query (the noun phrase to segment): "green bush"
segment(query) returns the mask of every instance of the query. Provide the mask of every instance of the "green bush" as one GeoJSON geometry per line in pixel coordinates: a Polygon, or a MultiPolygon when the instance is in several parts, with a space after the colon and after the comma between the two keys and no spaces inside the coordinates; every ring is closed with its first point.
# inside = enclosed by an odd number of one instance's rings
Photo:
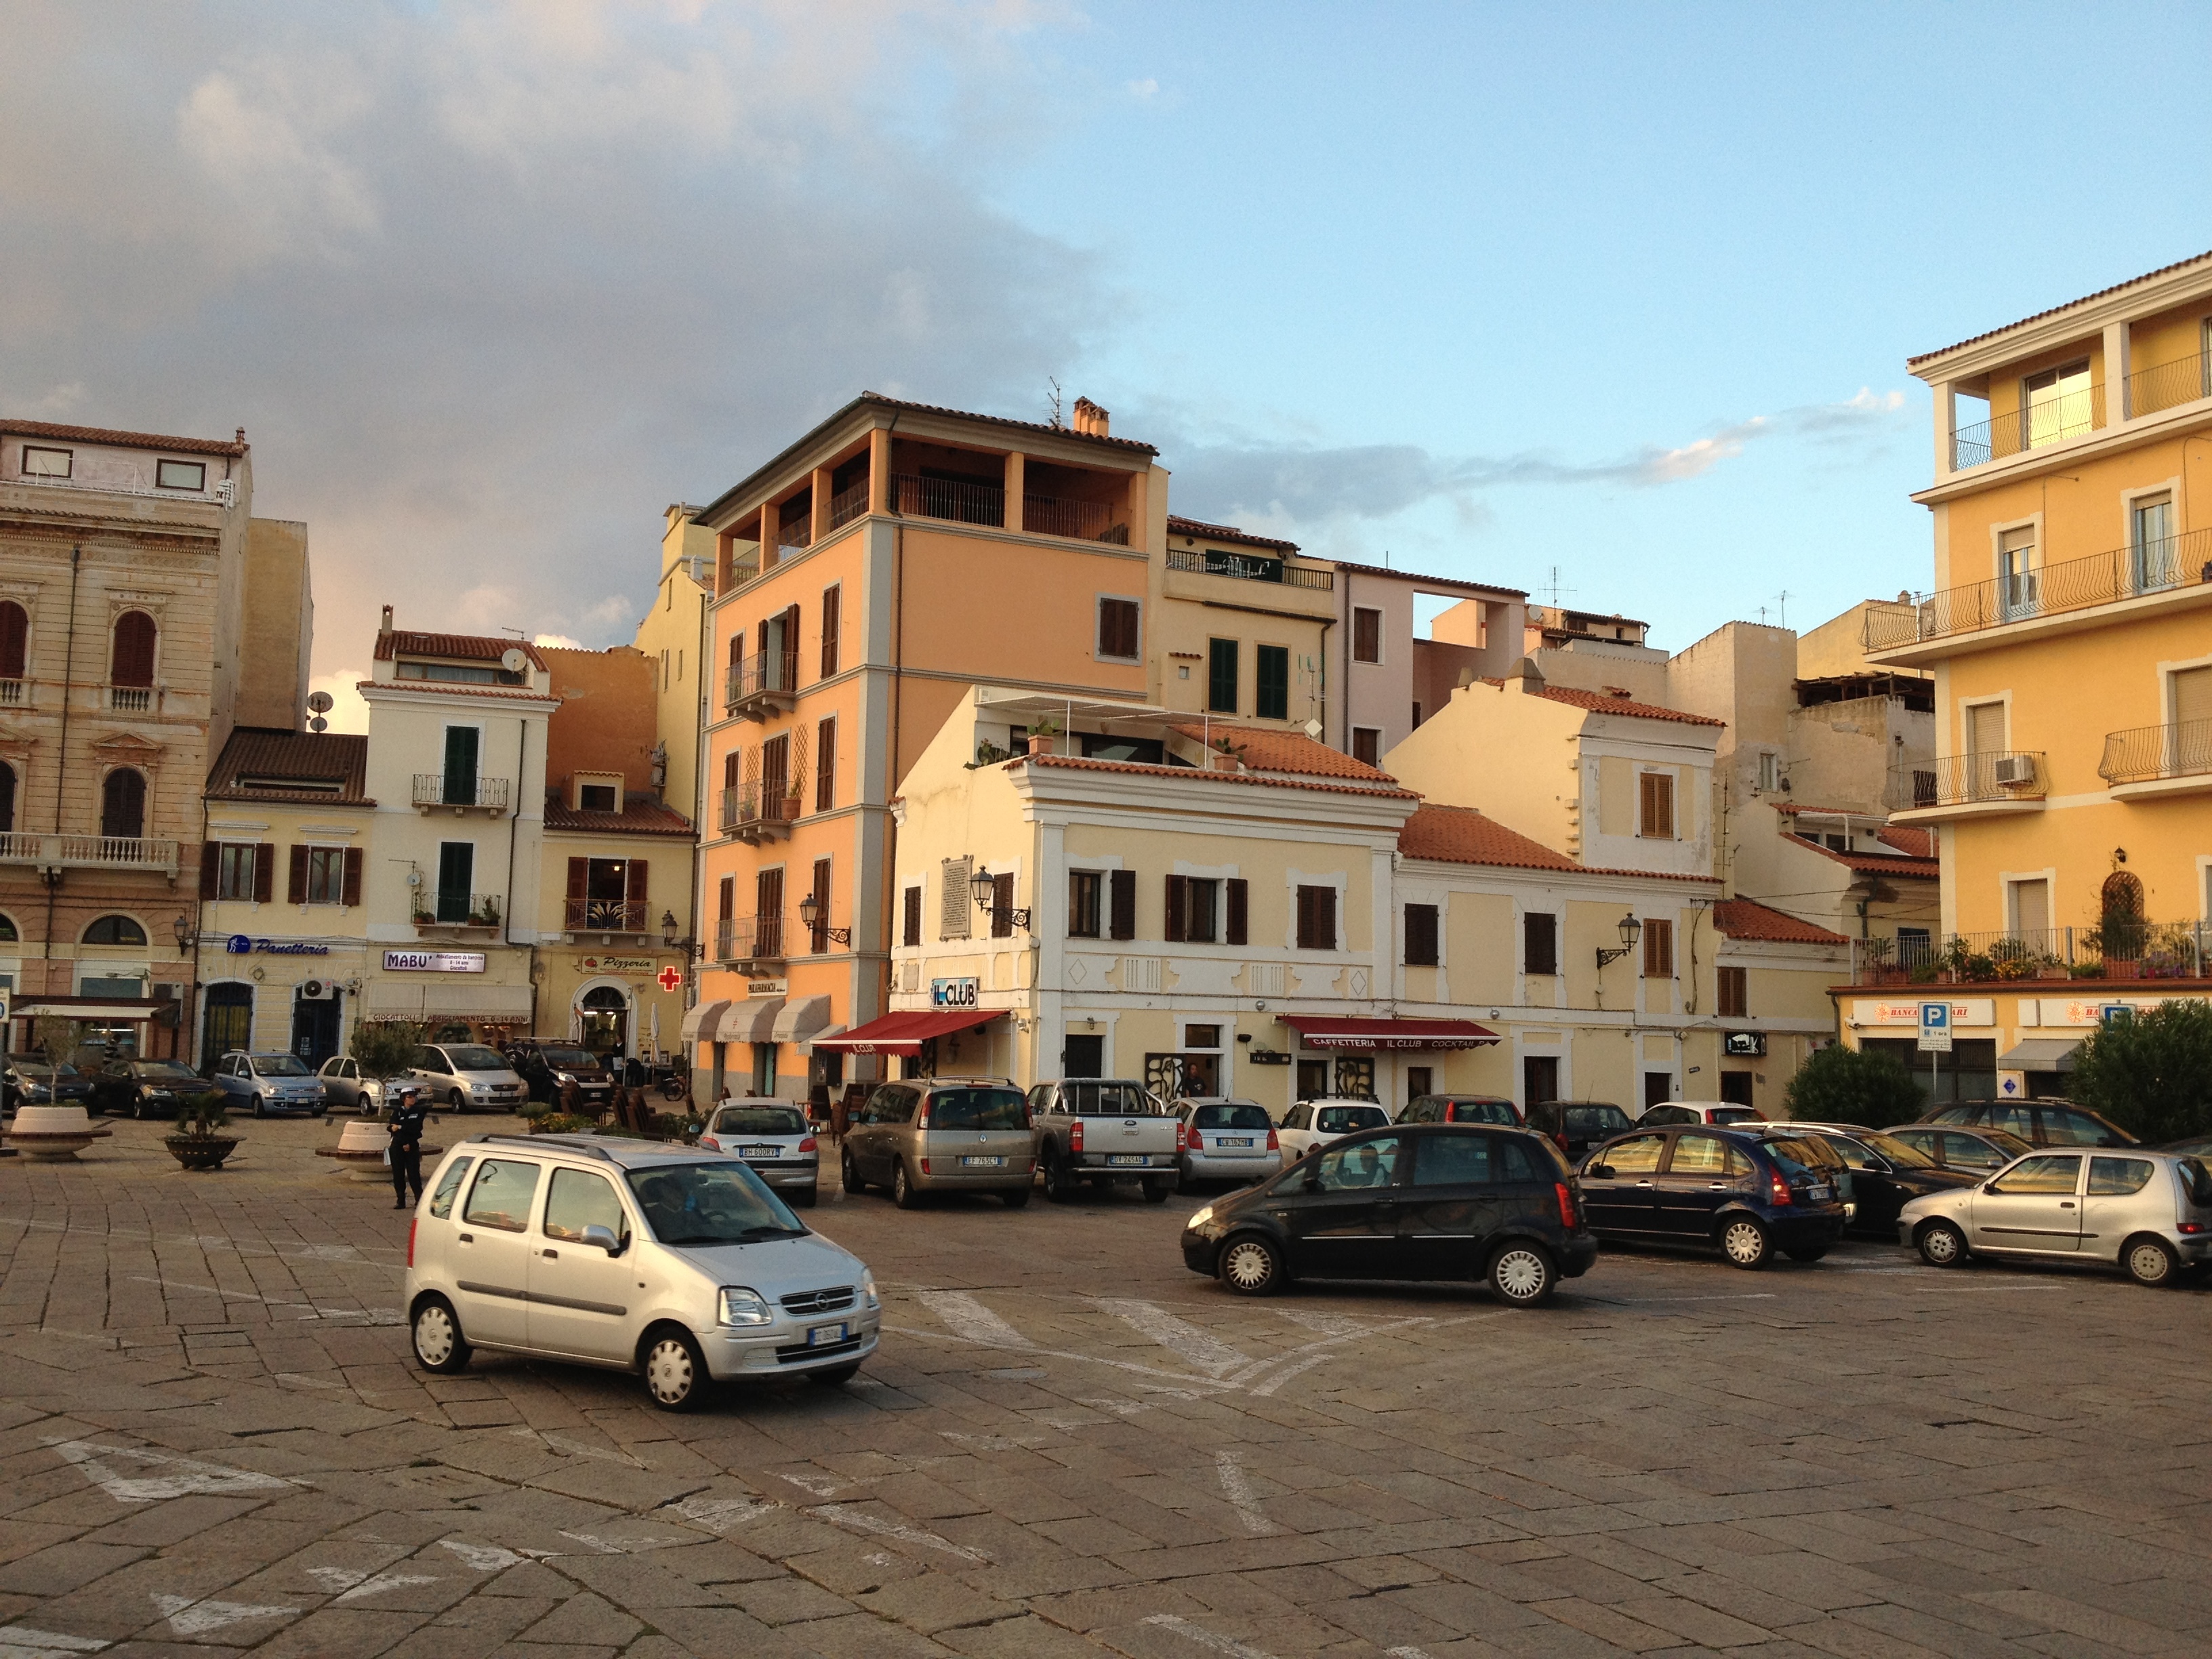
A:
{"type": "Polygon", "coordinates": [[[412,1066],[416,1051],[425,1040],[425,1029],[420,1024],[401,1020],[364,1020],[357,1024],[348,1043],[349,1056],[356,1061],[363,1075],[380,1082],[401,1074],[412,1066]]]}
{"type": "Polygon", "coordinates": [[[2068,1097],[2151,1144],[2212,1132],[2212,1005],[2198,1000],[2176,1000],[2136,1012],[2131,1020],[2100,1027],[2084,1042],[2068,1081],[2068,1097]]]}
{"type": "Polygon", "coordinates": [[[1850,1049],[1837,1043],[1812,1054],[1790,1082],[1784,1098],[1788,1118],[1802,1121],[1854,1123],[1877,1129],[1916,1121],[1925,1109],[1925,1093],[1911,1074],[1887,1055],[1850,1049]]]}

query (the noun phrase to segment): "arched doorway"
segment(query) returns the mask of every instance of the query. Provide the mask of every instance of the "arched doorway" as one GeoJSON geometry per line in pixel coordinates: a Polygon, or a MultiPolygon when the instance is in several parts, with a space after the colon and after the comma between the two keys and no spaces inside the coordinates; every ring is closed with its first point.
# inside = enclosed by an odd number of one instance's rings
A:
{"type": "Polygon", "coordinates": [[[620,1071],[619,1061],[628,1054],[631,1010],[629,995],[624,989],[603,984],[583,993],[577,1003],[580,1043],[611,1069],[620,1071]]]}
{"type": "Polygon", "coordinates": [[[226,1053],[251,1048],[253,991],[250,984],[234,981],[210,985],[205,994],[199,1067],[204,1074],[210,1072],[226,1053]]]}
{"type": "Polygon", "coordinates": [[[313,1070],[338,1054],[343,992],[334,987],[327,987],[327,994],[319,998],[307,996],[304,986],[295,988],[290,1048],[293,1054],[313,1070]]]}

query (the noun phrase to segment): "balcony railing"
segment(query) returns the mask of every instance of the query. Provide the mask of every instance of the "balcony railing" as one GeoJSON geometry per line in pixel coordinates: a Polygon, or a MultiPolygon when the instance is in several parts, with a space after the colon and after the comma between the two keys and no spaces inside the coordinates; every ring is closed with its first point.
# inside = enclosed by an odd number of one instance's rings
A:
{"type": "Polygon", "coordinates": [[[496,812],[507,810],[510,784],[509,779],[441,773],[413,775],[413,804],[418,807],[445,807],[482,810],[496,812]]]}
{"type": "Polygon", "coordinates": [[[1334,572],[1292,566],[1282,560],[1248,555],[1170,550],[1167,555],[1167,568],[1323,591],[1334,590],[1334,572]]]}
{"type": "Polygon", "coordinates": [[[716,960],[726,963],[776,961],[785,959],[785,918],[780,914],[762,914],[755,916],[720,920],[717,925],[716,960]]]}
{"type": "Polygon", "coordinates": [[[157,687],[111,684],[104,688],[103,705],[107,711],[118,714],[140,714],[151,712],[155,708],[158,696],[157,687]]]}
{"type": "Polygon", "coordinates": [[[2030,402],[2016,410],[1954,432],[1953,439],[1953,469],[1959,471],[2084,434],[2105,425],[2105,387],[2096,383],[2086,390],[2030,402]]]}
{"type": "Polygon", "coordinates": [[[1890,649],[2212,581],[2212,529],[2201,529],[1915,598],[1911,604],[1869,608],[1863,637],[1869,651],[1890,649]]]}
{"type": "Polygon", "coordinates": [[[2045,758],[2041,751],[1991,750],[1970,755],[1938,757],[1892,769],[1886,804],[1893,811],[1973,804],[2039,799],[2047,793],[2045,758]]]}
{"type": "Polygon", "coordinates": [[[2167,363],[2136,371],[2127,376],[2127,413],[2131,419],[2212,396],[2212,357],[2201,354],[2167,363]]]}
{"type": "Polygon", "coordinates": [[[642,933],[648,928],[647,903],[642,900],[565,898],[563,924],[565,931],[642,933]]]}
{"type": "Polygon", "coordinates": [[[138,837],[0,832],[0,864],[28,864],[44,867],[85,867],[159,871],[174,877],[179,869],[179,844],[174,841],[138,837]]]}
{"type": "Polygon", "coordinates": [[[828,526],[833,531],[861,516],[867,511],[870,491],[869,481],[864,477],[860,483],[831,497],[828,526]]]}
{"type": "Polygon", "coordinates": [[[2109,732],[2098,771],[2109,784],[2126,784],[2212,774],[2212,720],[2196,720],[2179,724],[2140,727],[2109,732]]]}
{"type": "Polygon", "coordinates": [[[2203,979],[2212,948],[2212,921],[2155,923],[2138,917],[2118,916],[2093,926],[1851,940],[1854,984],[1942,984],[2090,979],[2203,979]]]}
{"type": "Polygon", "coordinates": [[[777,535],[779,547],[801,550],[810,545],[811,541],[811,512],[787,524],[780,525],[777,535]]]}
{"type": "Polygon", "coordinates": [[[21,707],[29,702],[29,689],[27,681],[18,679],[0,679],[0,707],[21,707]]]}
{"type": "Polygon", "coordinates": [[[756,653],[728,670],[726,696],[726,710],[750,719],[765,720],[771,710],[789,706],[795,696],[799,659],[797,651],[772,650],[756,653]]]}
{"type": "Polygon", "coordinates": [[[501,923],[503,900],[500,895],[425,889],[416,892],[412,921],[417,928],[446,927],[497,928],[501,923]]]}
{"type": "Polygon", "coordinates": [[[1001,487],[915,476],[901,476],[891,478],[891,507],[898,514],[975,525],[1003,526],[1005,493],[1001,487]]]}
{"type": "Polygon", "coordinates": [[[1127,524],[1115,522],[1114,508],[1103,503],[1025,493],[1023,499],[1023,526],[1025,532],[1054,535],[1073,538],[1128,544],[1127,524]]]}
{"type": "Polygon", "coordinates": [[[789,781],[770,780],[764,787],[758,781],[723,791],[723,827],[725,831],[752,842],[788,836],[789,827],[800,814],[803,804],[799,795],[786,793],[797,787],[789,781]]]}

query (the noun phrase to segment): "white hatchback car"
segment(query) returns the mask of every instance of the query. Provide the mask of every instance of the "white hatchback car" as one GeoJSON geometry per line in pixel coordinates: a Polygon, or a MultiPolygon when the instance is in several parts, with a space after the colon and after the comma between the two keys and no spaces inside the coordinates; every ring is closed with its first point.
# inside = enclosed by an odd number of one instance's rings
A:
{"type": "Polygon", "coordinates": [[[1281,1163],[1285,1168],[1315,1148],[1327,1145],[1346,1134],[1389,1126],[1389,1112],[1372,1100],[1328,1097],[1297,1102],[1287,1115],[1278,1133],[1281,1163]]]}
{"type": "Polygon", "coordinates": [[[1916,1248],[1924,1261],[1939,1267],[1958,1267],[1975,1256],[2117,1266],[2143,1285],[2172,1285],[2212,1262],[2212,1169],[2195,1156],[2139,1148],[2051,1147],[2022,1156],[1978,1184],[1920,1196],[1904,1205],[1898,1222],[1899,1243],[1916,1248]]]}
{"type": "Polygon", "coordinates": [[[654,1405],[676,1412],[702,1405],[714,1382],[800,1374],[830,1384],[848,1381],[878,1343],[881,1304],[871,1272],[854,1255],[811,1231],[738,1158],[658,1144],[576,1136],[471,1136],[442,1159],[411,1224],[404,1298],[416,1360],[429,1372],[462,1370],[477,1346],[641,1373],[654,1405]]]}

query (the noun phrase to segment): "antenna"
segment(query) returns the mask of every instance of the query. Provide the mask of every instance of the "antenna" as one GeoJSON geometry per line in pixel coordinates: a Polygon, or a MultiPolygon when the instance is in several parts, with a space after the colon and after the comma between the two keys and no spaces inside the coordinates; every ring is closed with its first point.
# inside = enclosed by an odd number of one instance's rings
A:
{"type": "Polygon", "coordinates": [[[1551,608],[1555,611],[1560,610],[1560,601],[1563,595],[1571,595],[1578,591],[1571,588],[1563,588],[1559,581],[1560,568],[1554,564],[1551,568],[1548,589],[1551,608]]]}
{"type": "Polygon", "coordinates": [[[1778,626],[1786,627],[1786,602],[1790,595],[1785,588],[1777,596],[1778,613],[1778,626]]]}
{"type": "Polygon", "coordinates": [[[1062,405],[1062,389],[1060,382],[1054,378],[1048,376],[1048,380],[1052,391],[1048,400],[1049,424],[1054,429],[1062,429],[1064,426],[1062,405]]]}

